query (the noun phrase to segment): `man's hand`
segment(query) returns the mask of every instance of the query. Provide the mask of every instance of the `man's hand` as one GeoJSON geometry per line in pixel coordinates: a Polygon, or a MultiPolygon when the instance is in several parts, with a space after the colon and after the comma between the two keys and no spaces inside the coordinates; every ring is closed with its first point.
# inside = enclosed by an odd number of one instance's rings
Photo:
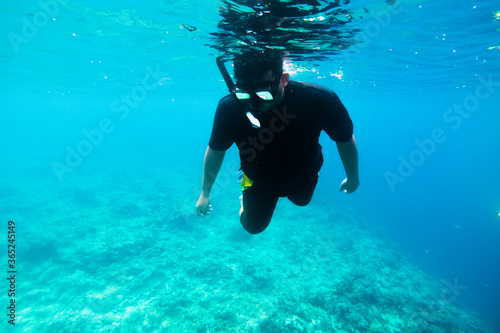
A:
{"type": "Polygon", "coordinates": [[[209,197],[205,195],[202,193],[200,196],[196,205],[196,211],[198,216],[202,216],[203,217],[210,214],[210,212],[212,209],[210,204],[209,203],[209,197]]]}
{"type": "Polygon", "coordinates": [[[198,216],[205,216],[210,214],[211,208],[209,201],[210,191],[214,183],[224,158],[226,151],[221,151],[213,150],[208,145],[205,155],[203,173],[202,185],[201,190],[201,194],[196,205],[196,211],[198,216]]]}
{"type": "Polygon", "coordinates": [[[347,178],[342,182],[340,189],[340,191],[346,192],[347,193],[351,193],[355,191],[358,187],[360,183],[359,180],[354,181],[347,178]]]}

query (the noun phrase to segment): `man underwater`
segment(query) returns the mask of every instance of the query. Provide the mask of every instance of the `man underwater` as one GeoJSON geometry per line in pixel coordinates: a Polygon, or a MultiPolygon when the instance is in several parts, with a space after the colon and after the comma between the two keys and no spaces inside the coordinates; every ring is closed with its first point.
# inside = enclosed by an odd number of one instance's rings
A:
{"type": "MultiPolygon", "coordinates": [[[[221,99],[217,108],[209,144],[205,154],[201,194],[196,205],[198,216],[204,216],[210,213],[211,207],[209,203],[210,192],[222,164],[226,151],[234,142],[238,146],[241,164],[242,205],[240,211],[240,222],[248,233],[255,234],[265,231],[270,222],[279,198],[286,197],[297,206],[306,206],[310,201],[315,189],[323,162],[322,148],[319,142],[320,133],[323,129],[336,144],[347,177],[340,186],[340,190],[351,194],[359,187],[358,152],[353,133],[353,124],[346,109],[334,92],[324,87],[310,83],[290,81],[289,74],[283,72],[283,58],[277,51],[254,51],[237,56],[234,62],[235,85],[230,83],[231,94],[221,99]]],[[[227,83],[231,80],[224,67],[221,71],[227,83]]]]}

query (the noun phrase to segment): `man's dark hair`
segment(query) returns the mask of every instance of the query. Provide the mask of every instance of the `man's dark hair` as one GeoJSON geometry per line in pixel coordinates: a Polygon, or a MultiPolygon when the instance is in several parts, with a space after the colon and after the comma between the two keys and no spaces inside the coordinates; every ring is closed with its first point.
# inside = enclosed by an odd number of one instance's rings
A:
{"type": "Polygon", "coordinates": [[[258,80],[267,72],[271,70],[274,77],[280,75],[283,71],[283,57],[282,52],[274,50],[268,50],[264,51],[249,51],[236,56],[234,62],[234,73],[236,80],[249,81],[258,80]]]}

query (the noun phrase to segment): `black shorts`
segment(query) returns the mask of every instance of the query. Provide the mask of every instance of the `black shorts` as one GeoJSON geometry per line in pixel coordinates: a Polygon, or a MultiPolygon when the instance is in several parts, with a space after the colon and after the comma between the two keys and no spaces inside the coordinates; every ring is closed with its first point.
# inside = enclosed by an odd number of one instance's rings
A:
{"type": "Polygon", "coordinates": [[[277,202],[280,197],[286,197],[295,204],[299,206],[306,206],[311,200],[319,177],[318,172],[321,167],[322,158],[318,168],[297,176],[295,180],[285,188],[263,183],[255,182],[249,187],[243,190],[243,203],[245,218],[244,226],[247,231],[254,234],[264,231],[269,224],[273,215],[277,202]]]}

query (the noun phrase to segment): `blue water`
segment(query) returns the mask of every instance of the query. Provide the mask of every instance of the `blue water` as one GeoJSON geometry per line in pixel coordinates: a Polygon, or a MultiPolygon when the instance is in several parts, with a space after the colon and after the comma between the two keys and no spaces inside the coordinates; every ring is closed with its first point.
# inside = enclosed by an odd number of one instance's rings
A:
{"type": "MultiPolygon", "coordinates": [[[[7,252],[8,220],[16,221],[17,328],[7,323],[8,317],[2,315],[1,326],[24,332],[146,332],[281,331],[292,331],[327,316],[344,323],[339,303],[330,310],[324,305],[313,308],[303,289],[293,290],[294,283],[315,293],[342,279],[351,262],[350,253],[359,250],[357,265],[378,278],[377,257],[386,255],[380,239],[415,268],[404,270],[391,267],[390,279],[401,280],[401,294],[413,287],[427,295],[436,283],[434,298],[468,313],[475,312],[494,332],[500,332],[500,176],[500,5],[495,1],[400,1],[392,4],[381,1],[354,1],[343,5],[355,14],[348,28],[359,28],[358,43],[323,60],[288,60],[287,67],[293,80],[316,82],[336,91],[352,116],[360,157],[361,187],[351,196],[337,191],[345,175],[333,142],[322,136],[325,161],[313,202],[305,209],[281,201],[269,229],[259,236],[247,238],[238,223],[237,148],[229,150],[212,199],[214,214],[203,220],[193,215],[199,193],[203,160],[217,103],[227,90],[215,64],[216,51],[210,45],[219,20],[219,1],[119,1],[39,1],[1,5],[0,86],[0,146],[2,251],[7,252]],[[331,230],[335,240],[327,249],[341,253],[337,272],[323,266],[315,244],[331,230]],[[315,270],[293,274],[294,259],[314,255],[315,270]],[[271,297],[286,294],[285,306],[271,297]],[[265,311],[252,308],[259,302],[265,311]]],[[[2,308],[8,307],[7,259],[4,255],[0,288],[2,308]]],[[[408,327],[382,315],[386,331],[408,327]]],[[[368,326],[344,326],[343,330],[367,332],[368,326]]],[[[311,331],[336,331],[325,323],[311,331]]]]}

